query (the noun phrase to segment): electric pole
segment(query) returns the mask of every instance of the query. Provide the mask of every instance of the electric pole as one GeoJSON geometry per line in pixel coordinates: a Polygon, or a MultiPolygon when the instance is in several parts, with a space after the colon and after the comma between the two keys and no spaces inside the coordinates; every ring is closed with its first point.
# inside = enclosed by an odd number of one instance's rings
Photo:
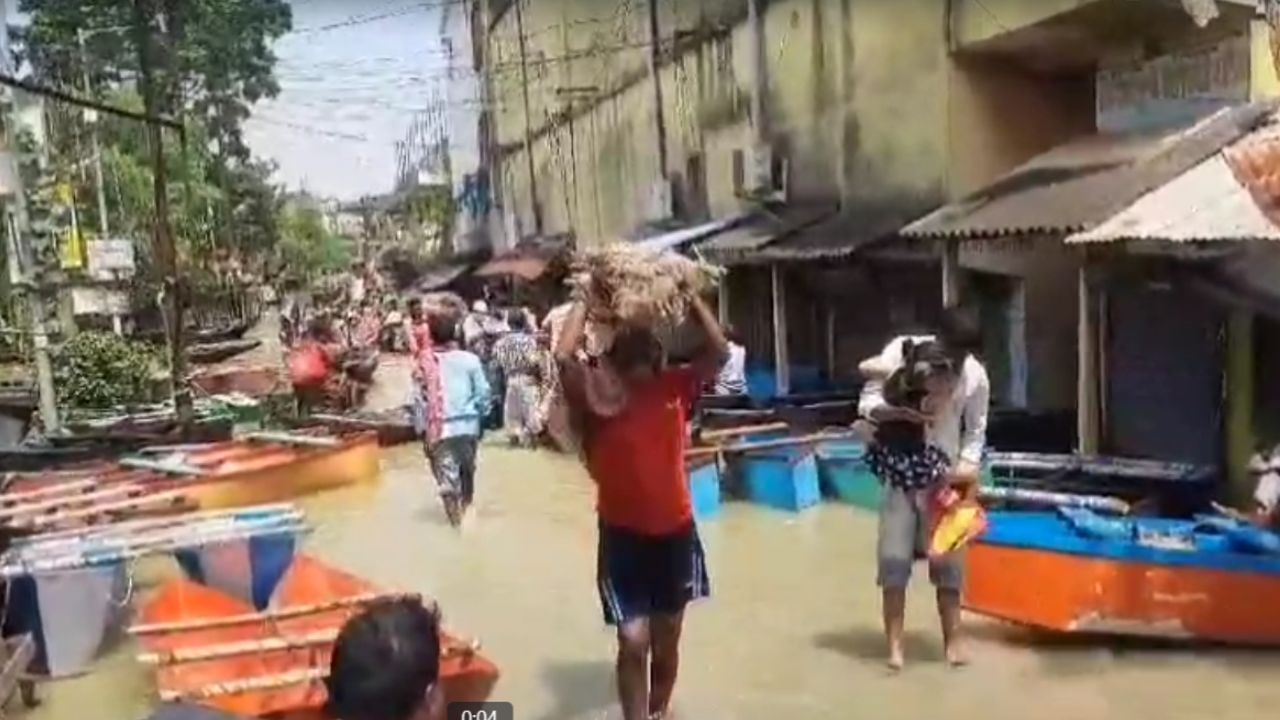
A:
{"type": "Polygon", "coordinates": [[[649,62],[654,91],[655,113],[655,123],[657,144],[659,176],[664,180],[668,177],[668,154],[661,72],[661,40],[659,18],[658,0],[649,0],[648,5],[649,17],[650,47],[649,62]]]}
{"type": "MultiPolygon", "coordinates": [[[[193,413],[191,395],[186,383],[185,368],[182,283],[179,275],[177,253],[170,223],[167,178],[162,129],[157,122],[147,122],[148,140],[152,163],[155,219],[154,226],[154,248],[162,276],[162,304],[169,344],[174,404],[180,424],[185,428],[189,425],[193,413]]],[[[134,0],[133,7],[140,68],[139,80],[143,98],[145,115],[155,117],[157,101],[154,77],[151,25],[152,14],[150,0],[134,0]]]]}

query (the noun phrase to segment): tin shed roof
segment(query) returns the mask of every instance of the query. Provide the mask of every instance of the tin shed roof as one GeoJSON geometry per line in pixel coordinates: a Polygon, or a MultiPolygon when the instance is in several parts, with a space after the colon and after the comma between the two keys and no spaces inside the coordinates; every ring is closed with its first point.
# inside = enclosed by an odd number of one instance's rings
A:
{"type": "Polygon", "coordinates": [[[1094,135],[1064,144],[1036,157],[985,188],[961,200],[950,203],[903,228],[899,234],[909,238],[964,238],[977,239],[1032,234],[1071,234],[1091,229],[1152,191],[1182,175],[1259,126],[1276,107],[1272,102],[1257,102],[1223,109],[1191,126],[1156,134],[1128,135],[1094,135]]]}

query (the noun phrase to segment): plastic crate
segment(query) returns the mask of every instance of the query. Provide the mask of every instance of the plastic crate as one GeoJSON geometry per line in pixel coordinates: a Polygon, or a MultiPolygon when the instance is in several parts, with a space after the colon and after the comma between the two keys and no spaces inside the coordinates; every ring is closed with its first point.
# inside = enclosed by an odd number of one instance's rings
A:
{"type": "Polygon", "coordinates": [[[881,487],[878,479],[871,471],[865,460],[866,447],[860,443],[848,441],[825,444],[817,453],[817,462],[820,481],[827,494],[839,501],[870,510],[878,510],[881,499],[881,487]]]}
{"type": "Polygon", "coordinates": [[[695,518],[699,520],[715,518],[721,513],[721,497],[720,470],[717,461],[713,458],[708,460],[696,463],[691,463],[688,468],[688,473],[693,510],[695,518]]]}
{"type": "Polygon", "coordinates": [[[744,455],[737,461],[748,499],[756,503],[784,511],[798,512],[817,505],[821,498],[815,453],[810,449],[782,449],[771,452],[764,451],[744,455]]]}

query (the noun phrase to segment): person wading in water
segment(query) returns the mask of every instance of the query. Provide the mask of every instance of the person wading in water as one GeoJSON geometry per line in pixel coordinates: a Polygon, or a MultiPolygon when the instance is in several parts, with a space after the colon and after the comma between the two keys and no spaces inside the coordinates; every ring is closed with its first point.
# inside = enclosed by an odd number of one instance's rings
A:
{"type": "Polygon", "coordinates": [[[328,695],[326,716],[342,720],[446,720],[446,699],[440,683],[440,635],[438,610],[425,607],[418,601],[406,599],[373,604],[344,624],[335,643],[325,684],[328,695]]]}
{"type": "MultiPolygon", "coordinates": [[[[858,367],[868,378],[859,401],[859,414],[875,423],[874,438],[867,460],[883,485],[877,544],[878,584],[882,590],[884,628],[888,647],[888,666],[896,671],[904,666],[903,635],[906,591],[914,562],[923,556],[929,524],[930,498],[946,483],[970,493],[976,487],[985,444],[990,388],[987,372],[975,355],[982,341],[977,317],[967,309],[951,308],[944,311],[939,336],[900,336],[891,341],[878,357],[865,361],[858,367]]],[[[935,587],[946,658],[953,666],[965,664],[960,635],[960,601],[964,569],[962,549],[930,561],[929,576],[935,587]]]]}
{"type": "Polygon", "coordinates": [[[585,281],[560,333],[555,351],[566,399],[580,436],[585,464],[598,489],[599,534],[597,580],[605,621],[617,627],[617,686],[625,720],[666,717],[677,676],[684,607],[689,601],[708,596],[710,591],[702,547],[694,523],[684,458],[688,417],[703,385],[712,380],[728,353],[727,341],[713,315],[699,297],[689,297],[691,319],[703,328],[706,344],[697,362],[688,367],[666,368],[664,347],[649,328],[619,327],[608,352],[593,360],[583,360],[578,351],[583,342],[587,311],[582,298],[590,297],[589,281],[585,281]]]}

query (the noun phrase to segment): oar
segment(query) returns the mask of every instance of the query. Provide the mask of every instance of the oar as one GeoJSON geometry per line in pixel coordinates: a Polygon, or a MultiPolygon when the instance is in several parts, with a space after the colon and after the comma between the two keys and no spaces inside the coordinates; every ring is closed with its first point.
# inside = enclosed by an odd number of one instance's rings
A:
{"type": "Polygon", "coordinates": [[[262,442],[270,442],[315,447],[330,448],[337,447],[341,444],[338,439],[330,437],[290,433],[270,432],[257,432],[244,435],[245,439],[262,442]]]}
{"type": "Polygon", "coordinates": [[[199,467],[183,463],[156,461],[143,458],[127,457],[119,460],[120,465],[127,468],[147,470],[167,474],[191,476],[201,476],[205,474],[205,470],[199,467]]]}
{"type": "Polygon", "coordinates": [[[366,593],[339,598],[319,603],[293,606],[275,610],[202,619],[135,625],[127,629],[130,635],[150,635],[229,627],[259,623],[271,623],[280,620],[317,614],[339,609],[361,606],[383,601],[408,600],[421,601],[421,595],[417,593],[392,592],[388,593],[366,593]]]}

